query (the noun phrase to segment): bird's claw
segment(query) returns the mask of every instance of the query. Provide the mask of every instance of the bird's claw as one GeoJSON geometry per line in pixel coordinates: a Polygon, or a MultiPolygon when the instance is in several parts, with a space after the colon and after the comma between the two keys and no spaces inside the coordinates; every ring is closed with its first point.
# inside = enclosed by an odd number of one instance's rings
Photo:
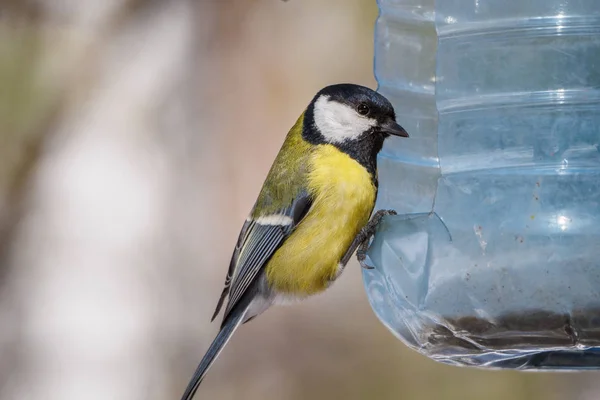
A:
{"type": "Polygon", "coordinates": [[[340,262],[342,269],[346,266],[352,255],[356,251],[357,260],[358,260],[362,268],[370,270],[375,268],[368,265],[365,262],[370,240],[375,233],[379,224],[384,216],[393,215],[398,215],[394,210],[380,210],[375,213],[367,224],[359,232],[354,239],[351,245],[342,258],[340,262]]]}
{"type": "Polygon", "coordinates": [[[368,250],[370,240],[375,233],[377,227],[381,221],[384,216],[393,215],[397,215],[397,212],[393,210],[378,210],[367,224],[362,230],[363,240],[360,244],[357,251],[356,255],[359,262],[362,268],[370,270],[375,268],[370,266],[365,263],[367,250],[368,250]]]}
{"type": "Polygon", "coordinates": [[[361,267],[364,269],[370,270],[374,269],[374,267],[367,264],[366,265],[365,259],[366,261],[366,252],[362,249],[357,251],[357,258],[361,267]]]}

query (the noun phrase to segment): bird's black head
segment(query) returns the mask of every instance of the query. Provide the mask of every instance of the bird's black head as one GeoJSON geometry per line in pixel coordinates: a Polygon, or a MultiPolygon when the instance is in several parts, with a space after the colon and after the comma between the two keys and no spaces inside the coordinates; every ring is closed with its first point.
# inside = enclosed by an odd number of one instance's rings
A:
{"type": "Polygon", "coordinates": [[[381,150],[384,140],[391,135],[402,137],[408,137],[407,132],[396,122],[394,109],[390,102],[382,95],[368,88],[352,84],[336,84],[324,88],[317,93],[306,110],[303,131],[303,135],[306,140],[314,144],[332,144],[351,156],[373,172],[375,167],[377,153],[381,150]]]}

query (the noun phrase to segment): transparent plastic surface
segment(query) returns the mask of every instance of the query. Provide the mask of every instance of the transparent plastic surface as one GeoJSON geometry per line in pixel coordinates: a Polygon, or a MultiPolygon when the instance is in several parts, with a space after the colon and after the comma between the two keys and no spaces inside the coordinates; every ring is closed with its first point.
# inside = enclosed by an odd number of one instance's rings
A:
{"type": "Polygon", "coordinates": [[[375,269],[364,273],[369,300],[380,319],[409,346],[436,360],[452,364],[512,368],[569,369],[600,368],[600,6],[597,0],[444,0],[381,0],[376,32],[375,70],[381,92],[393,102],[400,122],[412,136],[407,140],[388,140],[379,160],[380,188],[377,209],[394,209],[400,214],[383,222],[368,253],[375,269]]]}

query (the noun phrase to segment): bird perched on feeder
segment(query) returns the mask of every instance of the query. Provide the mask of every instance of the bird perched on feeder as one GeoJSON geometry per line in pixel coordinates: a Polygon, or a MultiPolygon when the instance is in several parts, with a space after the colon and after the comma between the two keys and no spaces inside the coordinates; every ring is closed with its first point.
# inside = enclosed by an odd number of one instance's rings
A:
{"type": "Polygon", "coordinates": [[[256,317],[272,305],[322,292],[340,275],[355,250],[362,266],[368,268],[363,262],[369,241],[382,217],[394,211],[380,210],[369,220],[374,208],[378,189],[377,172],[377,156],[388,136],[408,137],[407,132],[396,122],[394,108],[384,96],[368,88],[352,84],[338,84],[325,87],[318,92],[290,130],[267,176],[254,207],[242,227],[228,270],[224,287],[212,319],[218,315],[226,298],[228,299],[221,328],[199,365],[181,400],[192,399],[207,371],[239,325],[256,317]]]}

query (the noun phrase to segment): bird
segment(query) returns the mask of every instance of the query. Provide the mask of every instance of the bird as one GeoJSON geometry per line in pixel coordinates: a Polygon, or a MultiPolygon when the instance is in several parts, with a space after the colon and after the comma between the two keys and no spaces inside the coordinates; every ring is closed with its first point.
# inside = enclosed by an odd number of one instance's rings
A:
{"type": "Polygon", "coordinates": [[[348,83],[328,85],[318,91],[288,133],[268,173],[251,212],[243,224],[229,265],[223,289],[211,321],[217,317],[227,299],[220,330],[196,369],[181,399],[192,400],[206,373],[238,327],[260,315],[272,305],[289,303],[324,291],[338,278],[355,251],[363,268],[371,268],[364,263],[366,250],[380,220],[387,215],[396,213],[392,210],[380,210],[373,214],[378,189],[377,158],[385,139],[391,136],[408,138],[408,132],[397,123],[395,111],[389,100],[381,94],[364,86],[348,83]]]}

